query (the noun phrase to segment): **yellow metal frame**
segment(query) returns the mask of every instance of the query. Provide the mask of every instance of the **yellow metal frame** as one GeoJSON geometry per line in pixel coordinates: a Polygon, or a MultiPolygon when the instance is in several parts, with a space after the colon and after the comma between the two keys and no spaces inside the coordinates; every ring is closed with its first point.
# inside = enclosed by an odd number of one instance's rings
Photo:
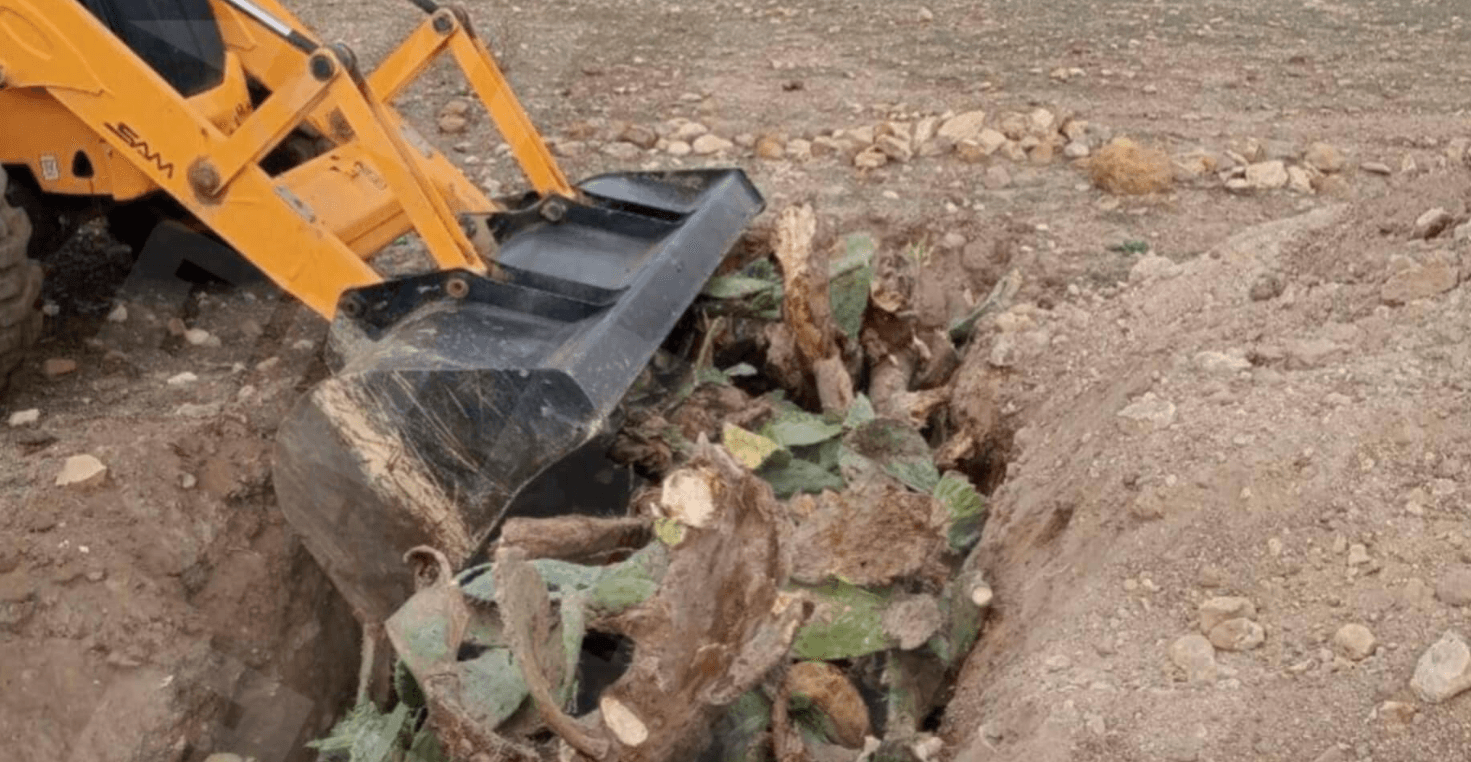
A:
{"type": "MultiPolygon", "coordinates": [[[[460,224],[461,215],[491,213],[498,207],[407,124],[390,103],[439,56],[448,53],[458,64],[537,193],[570,197],[575,194],[482,41],[472,33],[462,9],[445,7],[430,16],[368,77],[358,76],[350,54],[323,45],[308,55],[219,0],[213,2],[227,50],[227,73],[221,86],[185,99],[78,3],[49,0],[0,0],[0,163],[26,164],[47,192],[111,196],[124,201],[156,190],[168,193],[283,288],[329,319],[343,290],[381,281],[365,259],[404,233],[418,232],[438,267],[486,272],[487,264],[460,224]],[[259,162],[302,124],[308,124],[334,144],[329,151],[273,178],[259,162]],[[56,167],[58,157],[70,157],[83,150],[94,165],[91,177],[79,178],[56,167]],[[245,86],[247,74],[271,92],[258,108],[252,108],[245,86]]],[[[276,0],[254,2],[303,34],[306,28],[276,0]]]]}

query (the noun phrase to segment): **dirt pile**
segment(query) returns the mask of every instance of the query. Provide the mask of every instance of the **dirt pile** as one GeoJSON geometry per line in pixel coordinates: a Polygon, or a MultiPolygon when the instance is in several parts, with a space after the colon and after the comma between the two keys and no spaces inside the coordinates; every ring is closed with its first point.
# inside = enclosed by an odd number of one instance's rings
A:
{"type": "Polygon", "coordinates": [[[1448,236],[1417,239],[1414,224],[1428,209],[1461,209],[1466,176],[1455,172],[1352,207],[1330,208],[1244,231],[1200,257],[1180,264],[1146,254],[1132,268],[1126,288],[1109,298],[1085,289],[1045,310],[1018,306],[986,327],[992,347],[1019,335],[1018,321],[1047,340],[1020,341],[1016,361],[1001,369],[1000,404],[1018,425],[1006,481],[995,495],[979,556],[999,602],[946,717],[946,728],[965,747],[956,759],[1282,759],[1428,759],[1461,754],[1471,703],[1451,698],[1463,669],[1454,645],[1468,627],[1452,588],[1468,561],[1463,494],[1471,448],[1464,429],[1468,321],[1464,303],[1471,250],[1448,236]]]}

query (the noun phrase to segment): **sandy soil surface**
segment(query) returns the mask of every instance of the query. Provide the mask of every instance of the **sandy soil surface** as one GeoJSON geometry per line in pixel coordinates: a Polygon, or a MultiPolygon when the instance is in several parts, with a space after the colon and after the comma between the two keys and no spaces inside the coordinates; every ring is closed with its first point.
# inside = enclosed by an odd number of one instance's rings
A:
{"type": "MultiPolygon", "coordinates": [[[[1410,686],[1423,654],[1448,632],[1471,637],[1471,531],[1467,527],[1467,335],[1468,211],[1465,102],[1471,35],[1457,3],[1372,1],[938,2],[892,4],[636,0],[516,4],[466,2],[570,176],[633,168],[744,166],[775,208],[811,200],[828,232],[871,231],[892,247],[924,242],[920,306],[938,321],[965,312],[1009,272],[1022,283],[1009,309],[984,321],[956,388],[994,396],[1002,461],[979,559],[997,593],[991,617],[941,724],[947,760],[1432,760],[1460,758],[1471,741],[1471,697],[1434,702],[1410,686]],[[1156,193],[1118,197],[1091,184],[1084,164],[1119,135],[1165,151],[1171,164],[1156,193]],[[958,144],[914,135],[979,109],[1006,144],[984,152],[977,128],[958,144]],[[1446,212],[1429,241],[1421,218],[1436,207],[1446,212]]],[[[267,291],[203,289],[178,318],[215,340],[175,335],[164,316],[107,320],[128,256],[94,226],[49,261],[47,336],[0,405],[3,416],[36,408],[39,422],[0,430],[0,729],[11,758],[26,760],[196,760],[225,749],[274,762],[326,727],[352,692],[359,631],[274,506],[267,455],[275,423],[298,393],[320,374],[321,322],[267,291]],[[84,485],[56,485],[66,460],[91,454],[108,470],[84,485]],[[58,358],[77,364],[60,376],[44,372],[58,358]]],[[[449,69],[434,68],[400,105],[472,178],[498,193],[519,189],[520,177],[481,113],[441,131],[440,109],[466,91],[449,69]]],[[[419,20],[408,2],[292,0],[304,21],[374,62],[419,20]]]]}

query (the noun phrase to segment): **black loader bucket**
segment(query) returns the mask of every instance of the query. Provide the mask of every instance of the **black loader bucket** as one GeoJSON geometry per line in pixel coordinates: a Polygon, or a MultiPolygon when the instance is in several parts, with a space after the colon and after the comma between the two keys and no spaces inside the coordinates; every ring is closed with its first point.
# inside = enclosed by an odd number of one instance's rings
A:
{"type": "Polygon", "coordinates": [[[556,199],[491,218],[503,271],[495,280],[453,270],[394,281],[345,293],[332,328],[333,343],[344,350],[341,368],[302,399],[279,427],[273,480],[283,512],[364,622],[384,621],[413,591],[402,560],[406,550],[427,543],[462,565],[497,527],[511,501],[528,482],[596,436],[665,337],[763,205],[760,195],[739,170],[604,175],[582,184],[583,204],[556,199]]]}

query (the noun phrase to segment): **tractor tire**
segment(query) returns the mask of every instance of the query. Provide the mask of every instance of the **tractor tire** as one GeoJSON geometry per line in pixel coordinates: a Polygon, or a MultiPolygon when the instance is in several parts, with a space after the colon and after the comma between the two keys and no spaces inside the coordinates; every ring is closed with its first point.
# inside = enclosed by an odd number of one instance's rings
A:
{"type": "Polygon", "coordinates": [[[30,222],[24,211],[11,205],[6,199],[7,181],[5,171],[0,168],[0,392],[4,391],[12,374],[19,366],[26,352],[40,338],[42,326],[40,301],[43,273],[41,266],[27,256],[31,230],[30,222]]]}

